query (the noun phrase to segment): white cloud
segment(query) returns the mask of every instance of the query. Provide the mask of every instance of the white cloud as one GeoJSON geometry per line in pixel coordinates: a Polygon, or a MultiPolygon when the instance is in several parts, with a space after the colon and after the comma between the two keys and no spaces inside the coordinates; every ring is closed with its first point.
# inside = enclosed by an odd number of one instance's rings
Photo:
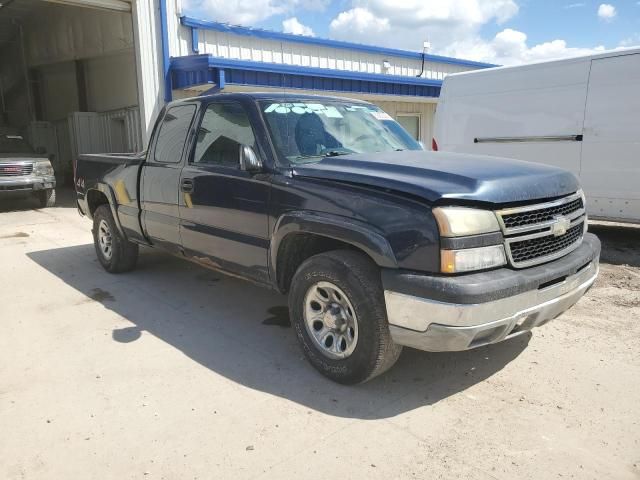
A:
{"type": "MultiPolygon", "coordinates": [[[[375,17],[368,9],[357,7],[341,13],[334,19],[330,22],[330,31],[339,38],[352,37],[363,37],[367,39],[386,31],[390,28],[388,19],[383,19],[375,17]]],[[[356,40],[359,38],[350,38],[356,40]]]]}
{"type": "Polygon", "coordinates": [[[514,0],[351,0],[351,8],[341,12],[330,24],[330,33],[333,38],[421,51],[423,40],[429,40],[435,49],[442,48],[457,40],[470,38],[477,34],[482,26],[490,22],[503,23],[515,16],[519,9],[514,0]]]}
{"type": "Polygon", "coordinates": [[[617,14],[616,8],[610,4],[601,4],[598,8],[597,14],[599,18],[605,21],[612,21],[617,14]]]}
{"type": "Polygon", "coordinates": [[[514,0],[352,0],[352,8],[340,13],[330,24],[331,37],[377,45],[421,51],[423,40],[429,40],[433,46],[432,53],[447,55],[467,59],[507,65],[584,55],[604,51],[603,45],[584,48],[568,46],[565,40],[557,39],[533,45],[527,45],[527,35],[523,32],[508,28],[503,29],[490,40],[483,39],[480,32],[483,26],[491,23],[502,24],[518,14],[518,4],[514,0]]]}
{"type": "Polygon", "coordinates": [[[329,0],[211,0],[182,0],[184,9],[194,12],[206,19],[242,25],[253,25],[276,15],[286,15],[298,9],[321,11],[327,7],[329,0]]]}
{"type": "Polygon", "coordinates": [[[183,0],[185,9],[195,11],[200,15],[207,19],[235,24],[247,25],[251,25],[275,15],[284,14],[290,11],[293,6],[291,1],[287,0],[253,0],[249,2],[242,0],[183,0]]]}
{"type": "Polygon", "coordinates": [[[472,59],[505,65],[509,65],[565,58],[598,53],[605,50],[604,46],[598,46],[591,48],[568,47],[565,40],[558,39],[542,43],[529,47],[527,43],[527,34],[511,29],[505,29],[500,32],[489,42],[476,38],[470,41],[460,42],[455,42],[444,49],[444,53],[452,56],[472,59]]]}
{"type": "Polygon", "coordinates": [[[312,29],[304,24],[300,23],[296,17],[292,17],[282,21],[283,31],[286,33],[290,33],[298,35],[313,36],[315,35],[312,29]]]}

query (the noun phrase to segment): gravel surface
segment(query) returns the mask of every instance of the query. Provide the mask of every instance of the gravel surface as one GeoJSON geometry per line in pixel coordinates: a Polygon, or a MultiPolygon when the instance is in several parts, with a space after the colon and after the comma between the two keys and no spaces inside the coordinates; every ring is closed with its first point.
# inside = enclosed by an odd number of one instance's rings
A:
{"type": "Polygon", "coordinates": [[[325,478],[639,479],[640,470],[640,227],[596,224],[589,228],[604,241],[600,276],[593,288],[573,309],[529,335],[471,352],[432,354],[406,349],[394,369],[366,385],[345,388],[325,380],[303,360],[288,322],[284,297],[149,249],[142,251],[138,270],[125,275],[109,275],[99,266],[91,243],[90,222],[77,215],[69,194],[62,193],[62,206],[38,211],[30,204],[0,201],[0,222],[0,479],[100,479],[325,478]]]}

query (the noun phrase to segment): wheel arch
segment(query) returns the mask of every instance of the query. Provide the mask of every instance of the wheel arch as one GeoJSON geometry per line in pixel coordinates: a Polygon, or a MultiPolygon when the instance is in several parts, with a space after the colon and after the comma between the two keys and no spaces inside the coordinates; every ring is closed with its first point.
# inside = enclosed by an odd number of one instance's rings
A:
{"type": "Polygon", "coordinates": [[[379,267],[398,268],[395,256],[388,242],[381,233],[377,232],[374,227],[352,219],[333,215],[310,212],[285,213],[277,220],[272,237],[269,254],[269,268],[272,281],[279,291],[285,293],[289,290],[290,282],[300,264],[313,255],[337,249],[350,249],[359,251],[367,256],[379,267]]]}
{"type": "Polygon", "coordinates": [[[87,191],[85,196],[87,205],[87,216],[92,219],[97,208],[102,205],[108,204],[116,225],[120,234],[126,239],[126,236],[119,219],[117,211],[117,204],[115,195],[112,189],[107,185],[100,182],[87,191]]]}

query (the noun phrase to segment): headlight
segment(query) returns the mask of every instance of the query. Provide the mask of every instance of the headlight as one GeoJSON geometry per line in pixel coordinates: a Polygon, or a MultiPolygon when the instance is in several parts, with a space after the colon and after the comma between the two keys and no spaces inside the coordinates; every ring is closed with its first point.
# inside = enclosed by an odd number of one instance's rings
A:
{"type": "Polygon", "coordinates": [[[445,237],[453,237],[473,235],[500,231],[500,228],[496,216],[493,211],[462,207],[438,207],[433,209],[433,213],[439,226],[440,234],[445,237]]]}
{"type": "Polygon", "coordinates": [[[38,161],[35,165],[35,173],[38,175],[46,176],[50,176],[54,175],[54,171],[50,161],[46,160],[44,161],[38,161]]]}
{"type": "Polygon", "coordinates": [[[503,245],[492,245],[492,246],[454,250],[441,250],[441,271],[444,273],[456,273],[493,268],[506,264],[506,258],[503,245]]]}

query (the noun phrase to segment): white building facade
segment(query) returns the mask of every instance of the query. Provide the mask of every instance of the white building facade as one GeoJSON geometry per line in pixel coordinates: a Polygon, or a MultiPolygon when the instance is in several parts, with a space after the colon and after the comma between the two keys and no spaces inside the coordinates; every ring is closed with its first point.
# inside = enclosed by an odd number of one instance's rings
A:
{"type": "Polygon", "coordinates": [[[493,66],[459,59],[236,26],[184,16],[178,0],[8,0],[0,8],[0,124],[25,130],[33,143],[46,148],[53,156],[58,170],[70,173],[72,160],[78,153],[142,150],[158,113],[167,100],[215,92],[260,91],[285,91],[355,97],[376,103],[399,121],[417,139],[430,147],[434,114],[442,80],[447,74],[493,66]]]}

